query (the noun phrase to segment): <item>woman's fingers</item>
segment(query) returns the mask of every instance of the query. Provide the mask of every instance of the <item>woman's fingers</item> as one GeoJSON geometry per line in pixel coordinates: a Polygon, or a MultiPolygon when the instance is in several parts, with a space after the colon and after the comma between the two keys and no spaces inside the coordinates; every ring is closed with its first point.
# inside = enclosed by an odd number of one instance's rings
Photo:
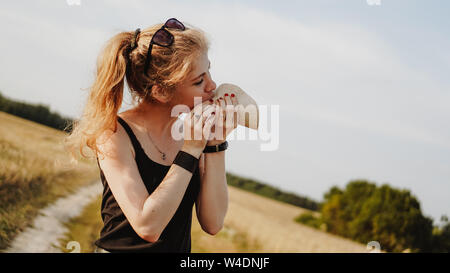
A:
{"type": "Polygon", "coordinates": [[[237,95],[236,97],[234,93],[233,92],[230,96],[231,101],[234,106],[236,107],[238,104],[237,95]]]}
{"type": "Polygon", "coordinates": [[[203,112],[202,115],[203,125],[204,125],[207,119],[212,113],[216,111],[216,107],[212,105],[209,105],[205,107],[203,112]]]}
{"type": "Polygon", "coordinates": [[[207,139],[212,136],[218,140],[224,140],[229,133],[235,128],[237,127],[237,110],[236,112],[237,101],[236,96],[231,96],[231,92],[228,95],[221,97],[212,103],[200,104],[195,107],[191,112],[192,121],[192,125],[194,133],[194,137],[201,137],[200,134],[207,139]],[[211,117],[213,112],[215,112],[215,116],[211,117]]]}
{"type": "Polygon", "coordinates": [[[238,102],[239,104],[237,97],[233,92],[230,97],[231,97],[232,105],[233,103],[235,110],[234,108],[235,112],[233,116],[234,118],[234,128],[237,128],[238,122],[238,102]]]}
{"type": "Polygon", "coordinates": [[[231,99],[231,97],[229,93],[225,93],[224,98],[226,105],[233,105],[233,103],[231,99]]]}
{"type": "Polygon", "coordinates": [[[214,112],[206,118],[203,129],[203,134],[206,140],[210,140],[214,138],[214,136],[212,132],[212,128],[216,122],[217,117],[216,116],[214,112]]]}
{"type": "Polygon", "coordinates": [[[224,128],[225,120],[225,116],[224,111],[219,111],[218,115],[215,129],[216,139],[219,140],[224,140],[225,126],[224,128]]]}
{"type": "Polygon", "coordinates": [[[212,105],[200,105],[200,104],[196,106],[195,107],[191,112],[194,122],[197,123],[204,120],[201,118],[206,118],[206,114],[210,113],[213,111],[210,109],[214,109],[214,106],[212,105]]]}
{"type": "Polygon", "coordinates": [[[188,118],[186,125],[188,129],[189,133],[185,134],[185,136],[189,136],[195,140],[203,140],[209,136],[209,134],[204,134],[206,131],[205,126],[211,132],[211,128],[215,123],[215,117],[213,113],[217,112],[217,105],[210,105],[198,105],[189,113],[191,114],[185,118],[188,118]]]}
{"type": "Polygon", "coordinates": [[[218,104],[221,109],[222,112],[226,111],[225,110],[226,103],[223,97],[220,97],[218,101],[218,104]]]}
{"type": "Polygon", "coordinates": [[[237,101],[236,96],[232,93],[225,93],[224,98],[225,103],[224,116],[224,122],[226,130],[227,133],[229,130],[237,127],[237,110],[236,112],[237,101]]]}
{"type": "Polygon", "coordinates": [[[201,115],[202,111],[202,105],[201,104],[194,106],[194,107],[191,111],[189,117],[191,122],[191,126],[195,125],[197,123],[199,115],[201,115]]]}

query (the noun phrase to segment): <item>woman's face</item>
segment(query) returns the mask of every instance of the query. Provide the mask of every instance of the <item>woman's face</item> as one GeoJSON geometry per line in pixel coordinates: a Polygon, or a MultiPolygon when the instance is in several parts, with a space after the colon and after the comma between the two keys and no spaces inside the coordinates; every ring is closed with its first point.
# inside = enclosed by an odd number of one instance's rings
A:
{"type": "Polygon", "coordinates": [[[214,96],[213,92],[216,88],[216,83],[213,81],[209,72],[210,63],[206,52],[201,54],[194,64],[193,72],[189,76],[185,82],[178,86],[172,101],[173,105],[182,104],[187,105],[191,110],[194,106],[194,103],[199,103],[196,101],[194,101],[195,96],[201,102],[207,101],[214,96]]]}

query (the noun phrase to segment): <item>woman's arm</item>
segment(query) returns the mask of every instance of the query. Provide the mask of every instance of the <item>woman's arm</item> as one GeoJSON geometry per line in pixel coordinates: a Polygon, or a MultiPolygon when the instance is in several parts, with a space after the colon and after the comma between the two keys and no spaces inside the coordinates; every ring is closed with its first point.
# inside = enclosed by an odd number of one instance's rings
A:
{"type": "MultiPolygon", "coordinates": [[[[142,180],[134,158],[133,148],[124,129],[118,125],[118,130],[102,145],[99,147],[102,152],[108,152],[108,156],[99,157],[99,164],[104,174],[110,188],[115,198],[126,217],[137,234],[146,241],[153,242],[157,241],[162,232],[172,218],[180,204],[193,174],[178,165],[173,164],[161,183],[150,196],[142,180]],[[123,144],[128,142],[128,146],[123,144]]],[[[187,149],[183,146],[183,150],[199,158],[201,153],[187,149]]]]}
{"type": "MultiPolygon", "coordinates": [[[[205,153],[201,156],[199,164],[201,177],[201,186],[199,195],[196,201],[196,211],[198,220],[203,230],[213,235],[217,233],[222,229],[228,206],[228,192],[225,168],[225,151],[219,152],[205,153]]],[[[237,116],[236,107],[238,102],[233,93],[233,96],[225,96],[225,99],[220,99],[215,103],[219,121],[215,123],[215,139],[209,140],[206,145],[214,145],[221,144],[226,138],[237,126],[237,116]],[[232,119],[232,122],[227,122],[227,119],[232,119]]]]}
{"type": "Polygon", "coordinates": [[[196,201],[196,212],[198,220],[204,231],[212,235],[217,234],[222,229],[228,206],[228,191],[225,170],[225,151],[201,154],[200,162],[201,184],[199,196],[196,201]]]}

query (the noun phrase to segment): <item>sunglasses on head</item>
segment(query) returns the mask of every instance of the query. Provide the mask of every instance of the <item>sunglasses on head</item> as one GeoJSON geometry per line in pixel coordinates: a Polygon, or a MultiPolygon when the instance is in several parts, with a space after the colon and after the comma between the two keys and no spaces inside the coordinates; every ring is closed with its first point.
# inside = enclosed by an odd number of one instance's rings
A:
{"type": "Polygon", "coordinates": [[[151,53],[153,45],[154,44],[165,47],[168,47],[172,45],[174,41],[174,36],[165,28],[169,28],[176,29],[184,31],[185,30],[185,26],[179,21],[175,18],[172,18],[167,20],[165,24],[157,31],[154,34],[150,42],[148,49],[147,56],[144,67],[144,73],[148,76],[147,72],[149,65],[151,61],[151,53]]]}

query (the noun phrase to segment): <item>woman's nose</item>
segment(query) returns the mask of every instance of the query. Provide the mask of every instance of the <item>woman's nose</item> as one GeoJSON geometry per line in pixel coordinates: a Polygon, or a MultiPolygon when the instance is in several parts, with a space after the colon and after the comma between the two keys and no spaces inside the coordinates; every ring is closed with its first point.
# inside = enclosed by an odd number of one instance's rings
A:
{"type": "Polygon", "coordinates": [[[217,87],[215,82],[210,78],[207,86],[207,92],[210,92],[216,89],[216,87],[217,87]]]}

